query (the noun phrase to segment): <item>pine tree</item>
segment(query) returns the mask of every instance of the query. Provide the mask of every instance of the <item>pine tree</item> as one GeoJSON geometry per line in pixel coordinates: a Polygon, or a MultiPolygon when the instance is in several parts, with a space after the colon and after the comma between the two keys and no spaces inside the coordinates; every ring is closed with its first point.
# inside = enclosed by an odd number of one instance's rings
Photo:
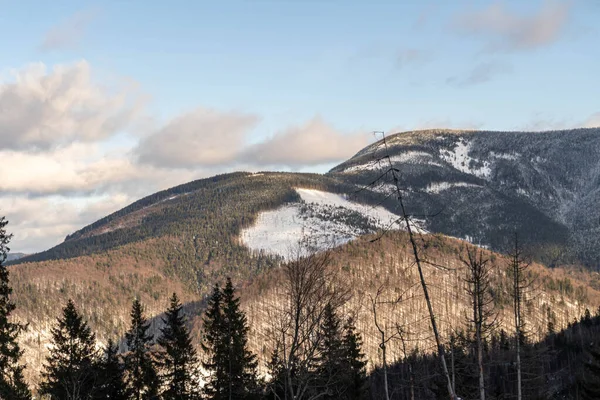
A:
{"type": "Polygon", "coordinates": [[[159,381],[154,361],[150,352],[151,342],[153,337],[147,333],[149,325],[143,314],[143,306],[137,298],[133,303],[131,313],[131,326],[128,332],[126,332],[126,340],[128,351],[124,358],[125,370],[125,379],[127,395],[128,399],[143,400],[152,400],[158,398],[159,381]]]}
{"type": "Polygon", "coordinates": [[[162,348],[161,357],[159,363],[163,372],[162,381],[165,389],[161,396],[165,400],[185,400],[200,399],[197,378],[199,376],[197,352],[193,345],[189,332],[185,325],[185,319],[182,312],[182,306],[176,294],[173,293],[169,308],[166,312],[163,321],[165,325],[157,342],[162,348]]]}
{"type": "Polygon", "coordinates": [[[356,332],[356,328],[354,324],[354,320],[350,317],[344,327],[344,335],[342,344],[344,353],[344,368],[347,372],[347,385],[346,398],[349,400],[359,400],[367,397],[366,378],[366,363],[365,356],[361,349],[362,341],[360,334],[356,332]]]}
{"type": "Polygon", "coordinates": [[[327,304],[324,310],[323,322],[320,328],[320,337],[322,337],[322,341],[319,346],[317,362],[318,386],[318,391],[327,394],[321,397],[327,399],[340,399],[346,391],[349,377],[347,365],[344,362],[345,354],[344,354],[342,333],[340,327],[340,321],[331,304],[327,304]]]}
{"type": "Polygon", "coordinates": [[[26,325],[10,321],[11,314],[16,308],[15,304],[11,302],[10,297],[12,293],[12,289],[10,286],[8,268],[3,264],[6,260],[9,249],[7,246],[12,236],[6,233],[5,227],[8,222],[4,217],[0,217],[0,399],[7,399],[22,400],[31,399],[31,394],[24,380],[23,375],[24,368],[19,362],[23,353],[17,341],[17,337],[22,331],[26,329],[26,325]]]}
{"type": "Polygon", "coordinates": [[[579,380],[579,385],[580,385],[583,399],[600,399],[600,350],[596,347],[589,348],[587,360],[584,364],[584,371],[582,376],[579,380]]]}
{"type": "Polygon", "coordinates": [[[224,369],[222,342],[223,344],[222,333],[223,318],[221,309],[222,305],[222,293],[218,284],[216,284],[208,301],[207,308],[203,320],[203,329],[202,348],[207,358],[203,363],[203,367],[209,372],[206,383],[203,390],[209,399],[223,399],[227,398],[224,385],[226,378],[226,373],[224,369]]]}
{"type": "Polygon", "coordinates": [[[100,383],[101,381],[98,399],[126,400],[126,390],[124,380],[123,366],[119,360],[117,347],[114,343],[112,339],[109,339],[106,346],[104,358],[100,363],[99,367],[100,383]]]}
{"type": "Polygon", "coordinates": [[[205,388],[206,394],[212,399],[242,399],[250,397],[256,390],[256,372],[257,364],[256,357],[247,348],[249,328],[245,314],[240,310],[240,301],[235,295],[235,290],[229,277],[225,287],[222,292],[217,284],[214,288],[204,320],[205,335],[203,347],[209,356],[209,361],[203,365],[212,373],[205,388]]]}
{"type": "Polygon", "coordinates": [[[75,400],[92,398],[98,392],[98,376],[97,365],[98,357],[95,345],[95,336],[91,331],[87,324],[78,313],[72,300],[69,300],[63,311],[63,317],[58,319],[58,323],[52,330],[52,346],[42,373],[43,381],[40,387],[40,393],[49,397],[54,400],[75,400]]]}

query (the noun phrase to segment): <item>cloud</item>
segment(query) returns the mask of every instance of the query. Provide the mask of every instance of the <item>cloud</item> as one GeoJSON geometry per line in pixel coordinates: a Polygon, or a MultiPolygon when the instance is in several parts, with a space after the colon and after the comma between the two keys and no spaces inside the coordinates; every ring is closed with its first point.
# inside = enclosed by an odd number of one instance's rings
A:
{"type": "Polygon", "coordinates": [[[351,156],[359,150],[369,144],[370,135],[365,133],[344,134],[336,130],[320,118],[316,117],[304,125],[287,129],[276,134],[266,141],[253,145],[244,151],[240,159],[255,165],[282,165],[291,167],[324,164],[343,160],[351,156]]]}
{"type": "Polygon", "coordinates": [[[133,199],[124,195],[116,195],[110,196],[106,195],[97,197],[91,200],[87,199],[85,204],[77,204],[78,201],[62,199],[58,197],[30,198],[26,196],[20,196],[0,197],[1,208],[0,215],[4,215],[9,222],[8,231],[14,234],[10,248],[14,251],[29,253],[49,248],[61,242],[65,236],[96,220],[100,217],[117,210],[129,204],[133,199]]]}
{"type": "Polygon", "coordinates": [[[430,60],[430,56],[424,51],[418,49],[410,48],[399,51],[396,60],[396,64],[398,68],[403,68],[410,65],[422,65],[426,63],[430,60]]]}
{"type": "Polygon", "coordinates": [[[244,144],[248,133],[256,125],[258,118],[253,115],[231,112],[226,113],[202,108],[198,109],[174,119],[159,130],[142,139],[138,147],[135,151],[141,163],[159,167],[182,168],[197,168],[233,162],[244,144]]]}
{"type": "Polygon", "coordinates": [[[508,9],[505,2],[497,1],[486,8],[478,11],[466,13],[457,17],[453,25],[455,30],[464,34],[479,36],[488,41],[486,49],[494,51],[526,51],[549,45],[558,40],[568,22],[572,1],[545,0],[535,13],[528,15],[524,15],[508,9]]]}
{"type": "Polygon", "coordinates": [[[80,42],[84,36],[89,25],[97,16],[97,12],[88,10],[75,13],[64,21],[48,30],[38,48],[43,51],[50,51],[76,47],[80,42]]]}
{"type": "Polygon", "coordinates": [[[500,62],[484,62],[474,67],[466,77],[451,77],[446,80],[446,83],[462,87],[471,86],[485,83],[490,81],[497,76],[507,74],[513,72],[512,66],[508,64],[500,62]]]}
{"type": "Polygon", "coordinates": [[[135,117],[141,104],[139,96],[133,96],[132,88],[126,87],[120,88],[114,93],[92,82],[90,65],[84,60],[71,65],[59,65],[50,70],[42,63],[33,64],[23,69],[11,71],[12,81],[0,83],[0,139],[4,149],[23,150],[47,150],[75,140],[82,141],[95,141],[106,138],[127,127],[135,117]]]}
{"type": "Polygon", "coordinates": [[[600,112],[597,112],[589,117],[584,123],[583,126],[586,127],[600,127],[600,112]]]}

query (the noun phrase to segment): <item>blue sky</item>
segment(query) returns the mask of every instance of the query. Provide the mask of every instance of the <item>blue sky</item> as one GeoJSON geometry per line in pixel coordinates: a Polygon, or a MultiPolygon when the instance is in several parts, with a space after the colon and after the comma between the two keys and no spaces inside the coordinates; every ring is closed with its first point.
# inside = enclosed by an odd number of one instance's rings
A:
{"type": "Polygon", "coordinates": [[[40,1],[0,2],[0,80],[0,138],[6,144],[0,151],[17,165],[18,173],[0,169],[0,176],[10,178],[0,186],[0,212],[7,215],[15,234],[13,250],[38,251],[57,243],[68,233],[151,192],[196,178],[237,169],[281,169],[323,171],[362,148],[373,130],[393,131],[432,127],[477,128],[496,130],[537,130],[599,125],[600,61],[600,3],[591,0],[479,1],[248,1],[58,1],[45,8],[40,1]]]}

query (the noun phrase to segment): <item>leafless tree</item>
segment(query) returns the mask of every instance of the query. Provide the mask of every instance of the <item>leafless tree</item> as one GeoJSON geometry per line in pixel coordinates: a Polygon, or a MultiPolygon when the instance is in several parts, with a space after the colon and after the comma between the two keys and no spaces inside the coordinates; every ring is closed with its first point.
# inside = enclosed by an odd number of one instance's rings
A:
{"type": "Polygon", "coordinates": [[[472,246],[468,246],[466,250],[466,256],[461,255],[460,259],[466,268],[466,276],[465,280],[467,293],[470,299],[472,307],[472,317],[468,318],[468,323],[474,327],[475,337],[475,344],[478,366],[479,388],[480,400],[485,400],[485,378],[483,362],[483,341],[496,322],[496,315],[493,308],[493,299],[489,293],[490,283],[490,273],[489,260],[484,257],[483,251],[472,246]]]}
{"type": "Polygon", "coordinates": [[[450,377],[446,361],[444,346],[441,339],[427,284],[424,276],[422,264],[423,264],[423,259],[420,254],[415,235],[414,226],[408,213],[405,205],[400,183],[399,170],[393,166],[388,150],[386,138],[384,132],[380,132],[383,137],[382,141],[385,151],[385,155],[381,160],[387,161],[388,167],[382,176],[386,176],[391,177],[398,203],[400,207],[400,215],[399,224],[405,228],[408,234],[411,245],[415,263],[418,271],[420,283],[422,288],[424,297],[427,305],[430,321],[436,344],[442,370],[447,382],[447,388],[450,400],[457,400],[450,377]]]}
{"type": "Polygon", "coordinates": [[[514,246],[510,255],[510,269],[512,280],[512,286],[513,307],[515,330],[516,361],[517,375],[517,399],[522,400],[522,382],[521,359],[521,341],[524,335],[524,329],[525,323],[523,319],[522,306],[525,299],[525,292],[531,285],[531,281],[526,277],[526,272],[531,263],[525,261],[522,245],[520,244],[518,234],[514,234],[514,246]]]}
{"type": "Polygon", "coordinates": [[[350,290],[339,283],[335,272],[329,267],[331,258],[329,251],[316,253],[299,250],[292,260],[282,266],[283,278],[281,285],[283,297],[279,307],[275,312],[271,335],[278,348],[278,354],[283,374],[285,399],[298,400],[302,399],[315,400],[328,394],[328,385],[333,386],[336,382],[320,382],[314,371],[318,356],[319,347],[323,339],[320,328],[328,304],[336,311],[349,300],[350,290]]]}

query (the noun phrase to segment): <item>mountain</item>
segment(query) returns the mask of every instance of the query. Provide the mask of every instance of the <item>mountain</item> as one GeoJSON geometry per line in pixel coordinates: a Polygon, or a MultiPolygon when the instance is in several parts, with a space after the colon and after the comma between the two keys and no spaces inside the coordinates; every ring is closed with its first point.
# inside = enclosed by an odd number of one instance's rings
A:
{"type": "Polygon", "coordinates": [[[26,256],[28,254],[22,253],[8,253],[7,257],[7,261],[13,261],[17,260],[26,256]]]}
{"type": "MultiPolygon", "coordinates": [[[[171,292],[179,292],[198,340],[199,312],[212,285],[230,275],[240,289],[254,330],[251,339],[253,347],[263,358],[270,350],[262,329],[271,321],[265,311],[277,303],[278,266],[289,258],[299,240],[317,249],[335,246],[333,268],[345,275],[355,294],[348,307],[357,314],[371,362],[377,361],[377,343],[364,304],[371,290],[384,283],[399,291],[415,277],[405,235],[397,229],[398,205],[391,194],[391,183],[379,165],[389,159],[401,175],[402,189],[415,229],[421,236],[426,254],[439,264],[451,267],[446,273],[428,267],[427,275],[433,285],[436,310],[441,314],[445,332],[464,319],[465,298],[461,295],[460,254],[466,243],[451,237],[462,238],[489,248],[494,260],[498,306],[506,307],[507,285],[504,258],[490,250],[503,250],[517,229],[536,259],[558,263],[585,258],[593,266],[595,238],[580,239],[595,232],[590,224],[572,222],[584,217],[579,211],[595,193],[590,182],[596,163],[591,154],[598,137],[598,129],[567,132],[527,133],[432,131],[411,132],[388,136],[386,151],[381,141],[366,148],[325,175],[272,172],[227,174],[186,183],[144,198],[67,236],[64,242],[51,249],[16,260],[11,267],[18,317],[29,323],[29,330],[22,338],[32,382],[38,379],[36,372],[43,361],[51,327],[68,297],[74,300],[97,333],[99,341],[120,337],[127,327],[130,302],[136,296],[141,299],[156,331],[171,292]],[[581,163],[568,159],[584,148],[581,163]],[[383,239],[371,243],[374,234],[383,239]]],[[[599,302],[599,275],[582,269],[535,266],[533,274],[540,279],[540,294],[528,304],[528,318],[536,336],[553,317],[558,328],[599,302]]],[[[421,316],[423,307],[419,300],[393,312],[421,316]]]]}
{"type": "Polygon", "coordinates": [[[600,128],[591,128],[545,132],[506,132],[433,130],[405,132],[389,136],[385,143],[380,141],[362,150],[352,158],[332,169],[328,175],[352,183],[369,186],[373,190],[389,193],[392,188],[389,179],[378,179],[390,162],[400,172],[402,188],[411,214],[418,215],[436,215],[426,219],[426,229],[465,239],[501,251],[506,249],[511,232],[518,231],[540,258],[550,264],[567,260],[581,261],[594,268],[600,266],[600,209],[596,206],[600,200],[600,128]]]}

